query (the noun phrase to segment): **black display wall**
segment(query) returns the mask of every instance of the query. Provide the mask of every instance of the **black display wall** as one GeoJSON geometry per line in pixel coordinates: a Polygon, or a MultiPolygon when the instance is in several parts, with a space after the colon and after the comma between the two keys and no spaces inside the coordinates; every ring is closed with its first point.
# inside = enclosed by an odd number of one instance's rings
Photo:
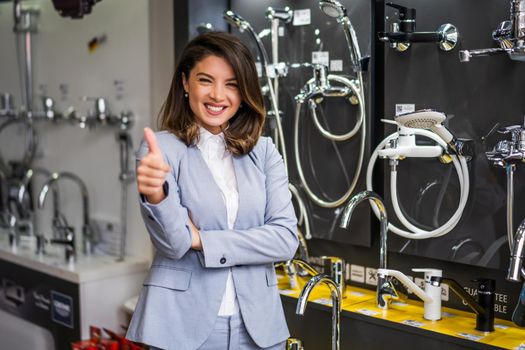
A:
{"type": "MultiPolygon", "coordinates": [[[[312,52],[323,51],[329,52],[329,60],[342,60],[342,71],[330,71],[330,73],[344,76],[349,78],[356,77],[350,66],[350,55],[341,25],[334,19],[327,16],[310,0],[292,1],[253,1],[231,0],[231,9],[251,23],[257,32],[270,27],[270,21],[264,17],[268,7],[281,8],[288,6],[293,10],[310,10],[311,23],[306,25],[282,24],[284,35],[279,38],[279,61],[290,63],[312,63],[312,52]]],[[[326,200],[334,200],[344,194],[347,190],[356,170],[361,134],[356,135],[348,141],[334,144],[323,137],[315,127],[306,106],[301,111],[299,152],[305,177],[309,187],[319,196],[326,200]]],[[[312,219],[312,236],[317,238],[366,246],[371,244],[369,209],[364,205],[359,207],[353,216],[350,231],[339,228],[339,217],[343,207],[330,209],[317,206],[311,201],[307,201],[312,219]]],[[[312,68],[290,69],[288,75],[280,80],[279,104],[281,110],[288,155],[290,182],[301,188],[294,157],[293,146],[294,115],[296,106],[294,98],[312,76],[312,68]]],[[[326,125],[335,133],[342,134],[354,127],[359,109],[342,98],[331,98],[324,100],[318,113],[325,116],[326,125]]],[[[342,1],[347,7],[352,9],[353,24],[357,32],[362,55],[371,57],[371,28],[370,16],[372,3],[368,1],[342,1]]],[[[366,109],[368,115],[374,114],[373,93],[370,82],[373,71],[369,71],[364,74],[366,97],[366,109]]],[[[370,156],[370,136],[373,125],[367,124],[365,160],[370,156]]],[[[241,33],[235,28],[231,28],[232,33],[240,35],[247,44],[254,47],[253,52],[257,53],[253,41],[247,34],[241,33]]],[[[269,37],[262,40],[271,58],[271,42],[269,37]]],[[[365,187],[363,175],[356,186],[356,193],[365,187]]],[[[363,166],[361,174],[366,170],[363,166]]]]}
{"type": "MultiPolygon", "coordinates": [[[[497,121],[503,126],[522,123],[525,100],[518,98],[524,89],[520,79],[525,71],[525,63],[511,61],[506,55],[471,59],[471,63],[459,63],[459,49],[497,47],[491,38],[491,32],[499,23],[509,17],[508,1],[488,0],[403,1],[399,4],[417,8],[417,30],[432,31],[445,22],[456,25],[460,34],[458,46],[450,52],[443,52],[433,44],[416,44],[404,53],[396,52],[377,39],[377,32],[387,28],[396,15],[392,8],[385,8],[384,1],[342,0],[357,33],[362,54],[371,56],[369,68],[365,75],[368,118],[366,160],[383,137],[395,131],[394,126],[384,126],[378,119],[394,117],[396,103],[414,104],[416,108],[433,108],[446,113],[449,118],[448,126],[456,136],[475,139],[475,156],[470,163],[471,193],[464,217],[457,227],[444,238],[409,243],[400,254],[407,241],[389,234],[390,248],[389,267],[414,275],[410,270],[415,267],[430,267],[443,269],[444,275],[455,279],[474,292],[476,283],[471,280],[480,277],[496,279],[496,317],[510,319],[521,285],[507,282],[505,277],[509,253],[505,243],[484,266],[476,266],[494,241],[505,234],[505,170],[493,168],[485,158],[484,151],[491,148],[502,135],[494,134],[484,137],[497,121]],[[451,246],[467,238],[473,241],[451,255],[451,246]]],[[[270,5],[276,8],[310,9],[312,24],[304,26],[283,25],[284,36],[280,38],[280,60],[291,63],[311,62],[312,51],[329,51],[330,59],[343,59],[343,71],[336,74],[351,74],[348,51],[341,26],[318,10],[317,1],[265,1],[231,0],[229,7],[249,21],[258,32],[271,26],[263,14],[270,5]]],[[[367,204],[361,204],[350,222],[351,230],[333,229],[337,214],[333,209],[321,208],[310,203],[309,207],[314,217],[313,239],[308,242],[311,256],[338,255],[357,267],[378,267],[378,225],[367,204]]],[[[317,194],[320,187],[332,198],[345,192],[346,182],[332,144],[321,138],[312,125],[311,118],[303,111],[301,122],[302,158],[307,178],[317,194]]],[[[433,213],[437,202],[437,191],[431,191],[417,202],[417,195],[421,188],[432,182],[443,183],[449,167],[434,160],[409,160],[400,162],[398,187],[402,206],[419,221],[430,226],[434,223],[433,213]]],[[[294,105],[293,98],[311,76],[311,71],[291,69],[288,76],[281,79],[280,101],[288,151],[291,182],[297,183],[297,174],[293,158],[292,135],[294,105]]],[[[325,103],[323,109],[330,127],[339,132],[347,130],[355,123],[356,109],[344,101],[331,100],[325,103]]],[[[458,191],[456,173],[452,171],[440,209],[439,224],[448,218],[457,205],[458,191]]],[[[357,138],[337,145],[349,177],[353,175],[357,157],[357,138]]],[[[381,159],[375,169],[375,189],[389,202],[389,169],[381,159]]],[[[523,187],[520,182],[523,170],[518,167],[515,177],[515,226],[521,221],[523,187]]],[[[467,309],[454,295],[442,305],[467,309]]],[[[248,35],[231,27],[231,32],[239,36],[257,52],[248,35]]],[[[364,190],[366,162],[356,191],[364,190]]],[[[348,283],[371,289],[375,287],[353,279],[348,283]]],[[[195,13],[195,23],[211,21],[195,13]]],[[[263,41],[270,54],[270,39],[264,37],[263,41]]],[[[218,13],[212,17],[216,20],[223,15],[218,13]]]]}

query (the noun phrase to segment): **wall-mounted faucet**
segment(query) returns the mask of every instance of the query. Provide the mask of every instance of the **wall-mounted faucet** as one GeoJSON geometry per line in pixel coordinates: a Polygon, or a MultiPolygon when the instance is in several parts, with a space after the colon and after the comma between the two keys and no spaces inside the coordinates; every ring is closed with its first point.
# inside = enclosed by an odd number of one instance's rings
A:
{"type": "Polygon", "coordinates": [[[505,168],[506,172],[507,188],[507,235],[509,247],[511,252],[514,250],[514,225],[513,221],[514,183],[513,178],[516,165],[525,161],[525,127],[520,125],[515,125],[513,126],[505,127],[498,130],[499,133],[504,134],[510,134],[510,140],[503,140],[498,142],[492,151],[486,152],[487,159],[496,167],[505,168]]]}
{"type": "Polygon", "coordinates": [[[497,42],[500,47],[498,48],[491,48],[471,50],[460,50],[459,57],[461,62],[469,62],[472,57],[485,56],[507,53],[512,60],[525,61],[525,0],[510,0],[510,20],[501,22],[498,26],[492,33],[492,38],[497,42]]]}
{"type": "Polygon", "coordinates": [[[71,180],[79,186],[82,198],[82,214],[83,220],[82,231],[83,253],[86,254],[91,254],[93,246],[96,243],[93,231],[90,223],[89,206],[89,197],[87,187],[80,177],[70,172],[62,172],[58,173],[53,173],[43,186],[38,196],[38,204],[39,208],[43,208],[49,190],[54,184],[56,182],[63,179],[67,179],[71,180]]]}
{"type": "Polygon", "coordinates": [[[392,23],[390,32],[378,32],[379,40],[390,44],[390,46],[400,52],[406,51],[410,47],[412,43],[437,43],[440,49],[444,51],[449,51],[454,48],[458,40],[458,32],[456,27],[449,23],[443,24],[434,32],[416,32],[416,9],[412,8],[408,8],[388,1],[386,5],[395,9],[398,11],[398,22],[392,23]]]}
{"type": "Polygon", "coordinates": [[[477,303],[472,296],[466,292],[462,286],[453,279],[436,276],[431,278],[431,283],[437,285],[444,283],[448,285],[452,291],[464,301],[476,314],[476,328],[474,329],[484,332],[490,332],[494,331],[494,314],[495,292],[495,280],[489,279],[481,279],[475,280],[478,284],[477,294],[478,298],[477,303]]]}
{"type": "MultiPolygon", "coordinates": [[[[404,285],[408,290],[412,292],[422,300],[424,301],[424,318],[431,321],[440,320],[441,318],[441,299],[433,297],[414,283],[413,281],[400,271],[387,269],[378,269],[378,280],[386,280],[386,277],[392,277],[396,279],[404,285]]],[[[437,288],[441,288],[436,286],[430,286],[428,287],[437,288]]],[[[427,285],[424,287],[427,288],[427,285]]]]}
{"type": "MultiPolygon", "coordinates": [[[[345,207],[341,217],[340,228],[348,228],[351,217],[357,205],[366,200],[370,200],[371,204],[376,206],[379,210],[380,230],[380,258],[379,267],[382,269],[387,269],[388,265],[387,260],[388,256],[387,243],[388,218],[385,205],[381,197],[377,193],[370,191],[362,191],[351,198],[351,199],[345,207]]],[[[388,307],[387,296],[393,297],[397,297],[397,295],[390,278],[386,276],[378,276],[377,293],[377,303],[379,308],[385,309],[388,307]]]]}
{"type": "Polygon", "coordinates": [[[332,338],[331,342],[332,346],[332,350],[340,350],[340,323],[341,301],[341,296],[338,285],[329,277],[325,275],[319,274],[310,279],[302,290],[297,302],[296,314],[300,315],[304,315],[309,296],[312,290],[319,284],[325,284],[330,289],[332,304],[332,338]]]}

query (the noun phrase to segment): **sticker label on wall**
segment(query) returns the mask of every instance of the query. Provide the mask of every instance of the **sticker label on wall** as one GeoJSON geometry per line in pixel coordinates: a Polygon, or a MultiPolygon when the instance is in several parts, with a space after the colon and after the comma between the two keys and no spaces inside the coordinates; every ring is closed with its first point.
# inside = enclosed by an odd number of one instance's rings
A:
{"type": "Polygon", "coordinates": [[[397,116],[402,114],[414,112],[415,110],[415,104],[396,104],[395,107],[395,115],[397,116]]]}
{"type": "Polygon", "coordinates": [[[311,13],[310,9],[303,9],[299,10],[295,10],[293,14],[293,24],[294,26],[298,26],[309,25],[311,22],[311,13]]]}
{"type": "Polygon", "coordinates": [[[366,267],[366,284],[373,285],[377,285],[377,269],[369,267],[366,267]]]}
{"type": "Polygon", "coordinates": [[[315,51],[313,52],[312,53],[312,64],[320,64],[324,65],[328,67],[329,65],[329,52],[327,51],[315,51]]]}
{"type": "Polygon", "coordinates": [[[442,285],[441,283],[441,300],[444,301],[449,301],[449,286],[447,284],[443,283],[442,285]]]}
{"type": "Polygon", "coordinates": [[[351,265],[350,270],[351,268],[350,280],[356,282],[364,283],[365,281],[365,268],[364,266],[356,265],[351,265]]]}
{"type": "Polygon", "coordinates": [[[343,61],[341,60],[331,60],[330,63],[330,71],[336,72],[340,72],[343,71],[343,61]]]}
{"type": "Polygon", "coordinates": [[[51,291],[52,313],[52,320],[56,323],[60,324],[69,328],[74,328],[73,307],[73,299],[69,296],[55,291],[51,291]]]}

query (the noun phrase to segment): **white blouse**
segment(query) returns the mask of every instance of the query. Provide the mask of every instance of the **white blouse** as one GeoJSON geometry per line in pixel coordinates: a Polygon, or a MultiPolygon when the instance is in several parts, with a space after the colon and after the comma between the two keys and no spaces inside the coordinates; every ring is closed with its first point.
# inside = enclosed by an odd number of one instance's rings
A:
{"type": "MultiPolygon", "coordinates": [[[[233,229],[236,217],[238,212],[239,198],[236,178],[233,163],[233,159],[231,154],[226,148],[223,133],[215,135],[204,128],[200,126],[200,136],[197,145],[213,177],[221,192],[226,207],[228,228],[233,229]]],[[[221,316],[227,316],[235,314],[239,311],[239,307],[233,282],[231,268],[230,268],[227,279],[226,288],[222,300],[218,315],[221,316]]]]}

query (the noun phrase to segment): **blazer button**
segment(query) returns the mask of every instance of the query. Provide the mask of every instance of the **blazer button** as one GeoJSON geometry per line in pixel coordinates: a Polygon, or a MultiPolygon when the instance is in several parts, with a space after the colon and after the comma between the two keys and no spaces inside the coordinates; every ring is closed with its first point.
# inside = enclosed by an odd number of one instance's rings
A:
{"type": "Polygon", "coordinates": [[[227,260],[225,259],[227,258],[223,257],[220,259],[220,263],[223,264],[225,264],[227,260]]]}

